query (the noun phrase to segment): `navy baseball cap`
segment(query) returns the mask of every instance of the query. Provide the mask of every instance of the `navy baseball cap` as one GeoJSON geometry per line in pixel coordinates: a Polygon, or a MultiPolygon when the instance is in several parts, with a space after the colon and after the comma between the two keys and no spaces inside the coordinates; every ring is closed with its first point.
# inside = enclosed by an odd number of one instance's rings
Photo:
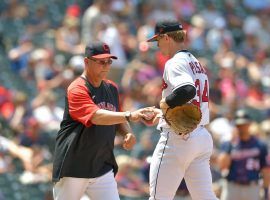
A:
{"type": "Polygon", "coordinates": [[[164,21],[160,22],[157,22],[156,26],[155,27],[155,35],[148,39],[147,42],[152,42],[157,41],[157,37],[162,34],[164,34],[170,32],[181,30],[183,30],[183,28],[182,24],[176,21],[164,21]]]}
{"type": "Polygon", "coordinates": [[[85,57],[91,57],[99,59],[106,58],[110,58],[117,59],[117,57],[111,54],[109,46],[105,43],[101,42],[95,42],[88,44],[85,49],[85,57]]]}
{"type": "Polygon", "coordinates": [[[251,119],[247,112],[245,110],[241,109],[242,110],[237,110],[235,114],[234,124],[237,125],[242,125],[251,123],[252,120],[251,119]]]}

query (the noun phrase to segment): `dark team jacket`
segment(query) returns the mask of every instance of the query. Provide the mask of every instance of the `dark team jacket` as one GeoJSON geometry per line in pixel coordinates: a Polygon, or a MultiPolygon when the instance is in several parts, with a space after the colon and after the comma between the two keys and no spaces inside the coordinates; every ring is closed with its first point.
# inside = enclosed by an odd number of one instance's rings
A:
{"type": "Polygon", "coordinates": [[[108,80],[104,80],[98,88],[93,87],[87,80],[82,77],[79,77],[71,83],[67,90],[65,101],[65,111],[56,140],[53,167],[53,182],[57,182],[60,178],[65,177],[92,178],[98,177],[113,169],[115,175],[117,172],[118,168],[113,151],[116,129],[116,125],[95,125],[91,123],[91,119],[94,113],[99,109],[104,109],[114,111],[119,111],[119,96],[116,84],[108,80]]]}
{"type": "Polygon", "coordinates": [[[267,150],[267,145],[262,142],[256,137],[252,137],[247,141],[241,141],[239,140],[234,143],[229,142],[224,142],[221,146],[221,151],[229,154],[232,160],[228,176],[227,174],[226,180],[241,183],[248,183],[252,181],[258,181],[260,177],[260,172],[262,168],[270,166],[267,160],[268,151],[267,150]]]}

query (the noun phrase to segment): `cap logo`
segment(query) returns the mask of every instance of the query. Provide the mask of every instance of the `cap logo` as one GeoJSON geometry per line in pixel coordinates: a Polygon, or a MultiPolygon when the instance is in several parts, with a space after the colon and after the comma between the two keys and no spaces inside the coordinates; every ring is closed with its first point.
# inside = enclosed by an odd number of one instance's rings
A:
{"type": "Polygon", "coordinates": [[[104,51],[107,51],[105,52],[109,51],[109,46],[107,44],[103,44],[103,47],[104,51]]]}
{"type": "Polygon", "coordinates": [[[164,29],[162,27],[161,29],[160,27],[159,32],[162,33],[164,29]]]}

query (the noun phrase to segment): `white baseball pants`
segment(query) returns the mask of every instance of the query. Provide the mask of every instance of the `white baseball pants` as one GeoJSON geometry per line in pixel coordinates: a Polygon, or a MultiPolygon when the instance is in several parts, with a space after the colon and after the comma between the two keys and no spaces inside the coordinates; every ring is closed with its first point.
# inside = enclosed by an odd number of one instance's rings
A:
{"type": "Polygon", "coordinates": [[[110,171],[102,176],[95,178],[83,178],[65,177],[61,178],[59,182],[56,183],[53,189],[53,192],[54,200],[80,200],[83,195],[87,194],[91,200],[103,200],[107,199],[114,200],[120,200],[117,188],[117,184],[116,182],[112,171],[110,171]]]}
{"type": "Polygon", "coordinates": [[[210,170],[209,160],[212,153],[213,145],[213,141],[211,136],[207,130],[203,127],[199,127],[191,133],[188,139],[171,132],[168,129],[163,131],[152,157],[150,169],[150,196],[149,200],[173,200],[173,199],[182,179],[184,178],[188,189],[193,200],[218,200],[212,190],[212,178],[210,170]]]}

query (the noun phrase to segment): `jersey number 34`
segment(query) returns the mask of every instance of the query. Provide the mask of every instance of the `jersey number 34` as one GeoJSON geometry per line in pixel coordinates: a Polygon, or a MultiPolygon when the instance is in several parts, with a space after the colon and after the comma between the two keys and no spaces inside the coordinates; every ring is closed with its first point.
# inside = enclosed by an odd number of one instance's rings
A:
{"type": "Polygon", "coordinates": [[[195,83],[196,91],[196,95],[193,100],[192,103],[198,106],[199,107],[200,107],[202,103],[207,103],[209,108],[209,104],[208,91],[209,91],[208,86],[208,81],[207,79],[202,81],[203,80],[197,79],[196,79],[195,83]]]}

